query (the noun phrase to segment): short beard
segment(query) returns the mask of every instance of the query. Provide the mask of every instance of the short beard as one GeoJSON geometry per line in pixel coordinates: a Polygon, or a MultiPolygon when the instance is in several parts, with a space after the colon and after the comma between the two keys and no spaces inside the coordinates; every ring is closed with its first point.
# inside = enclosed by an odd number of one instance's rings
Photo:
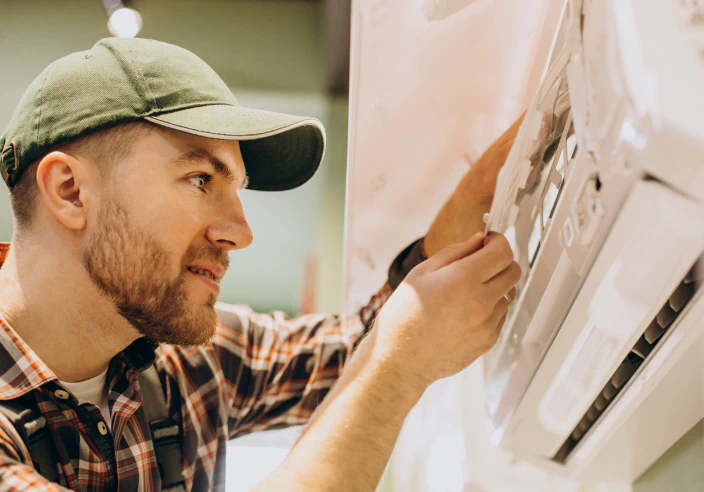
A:
{"type": "Polygon", "coordinates": [[[228,255],[219,248],[210,245],[200,248],[191,247],[186,254],[180,272],[174,277],[171,273],[173,266],[167,248],[144,232],[136,230],[130,223],[127,211],[116,199],[107,199],[99,214],[97,229],[89,239],[89,244],[83,255],[83,263],[91,279],[98,289],[113,302],[118,313],[143,335],[158,342],[185,346],[202,345],[210,341],[215,333],[217,318],[214,308],[216,296],[212,294],[205,306],[189,306],[185,282],[188,272],[186,268],[197,258],[214,260],[227,267],[228,255]]]}

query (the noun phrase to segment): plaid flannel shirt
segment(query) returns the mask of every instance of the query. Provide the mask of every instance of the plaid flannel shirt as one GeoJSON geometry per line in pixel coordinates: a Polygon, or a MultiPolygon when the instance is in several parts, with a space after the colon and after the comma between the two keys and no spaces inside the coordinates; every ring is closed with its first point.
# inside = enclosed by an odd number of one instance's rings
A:
{"type": "MultiPolygon", "coordinates": [[[[81,490],[159,491],[161,486],[149,425],[142,409],[138,373],[155,363],[165,390],[170,411],[181,419],[183,468],[187,491],[224,490],[226,440],[252,432],[306,423],[338,377],[356,344],[370,328],[374,316],[406,273],[423,259],[419,242],[404,251],[392,264],[390,280],[356,316],[311,315],[289,320],[281,312],[270,315],[256,314],[246,307],[218,304],[219,321],[214,339],[208,345],[197,347],[177,347],[139,339],[112,359],[108,369],[109,407],[113,430],[102,436],[100,429],[105,430],[102,414],[96,406],[89,404],[78,405],[76,398],[62,386],[52,372],[0,315],[0,400],[11,400],[31,392],[46,420],[60,458],[58,484],[49,482],[36,472],[26,447],[17,439],[12,424],[0,413],[0,491],[39,490],[81,490]]],[[[0,268],[7,257],[10,244],[0,243],[0,268]]]]}

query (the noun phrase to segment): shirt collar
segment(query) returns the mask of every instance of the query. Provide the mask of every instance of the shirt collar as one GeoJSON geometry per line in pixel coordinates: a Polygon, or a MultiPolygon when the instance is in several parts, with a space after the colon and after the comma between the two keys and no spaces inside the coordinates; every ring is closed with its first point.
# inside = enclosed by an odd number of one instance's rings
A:
{"type": "MultiPolygon", "coordinates": [[[[52,380],[58,380],[53,372],[22,339],[0,314],[0,400],[7,400],[16,398],[52,380]]],[[[140,372],[151,366],[155,362],[158,343],[152,340],[144,338],[139,338],[116,356],[122,361],[127,369],[133,369],[140,372]]],[[[9,253],[10,244],[0,242],[0,267],[1,269],[9,253]]]]}
{"type": "Polygon", "coordinates": [[[0,267],[1,269],[9,253],[10,245],[10,243],[0,242],[0,267]]]}
{"type": "Polygon", "coordinates": [[[27,344],[26,344],[12,328],[0,314],[0,400],[7,400],[16,398],[40,386],[49,381],[57,379],[55,375],[27,344]]]}

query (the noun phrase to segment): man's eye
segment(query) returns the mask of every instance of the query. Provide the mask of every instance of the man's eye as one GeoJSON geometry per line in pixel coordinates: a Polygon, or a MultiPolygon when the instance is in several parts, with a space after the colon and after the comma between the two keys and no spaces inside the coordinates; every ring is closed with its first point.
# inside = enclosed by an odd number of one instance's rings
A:
{"type": "Polygon", "coordinates": [[[200,174],[189,177],[188,179],[193,185],[202,190],[207,183],[211,180],[211,176],[207,174],[200,174]]]}

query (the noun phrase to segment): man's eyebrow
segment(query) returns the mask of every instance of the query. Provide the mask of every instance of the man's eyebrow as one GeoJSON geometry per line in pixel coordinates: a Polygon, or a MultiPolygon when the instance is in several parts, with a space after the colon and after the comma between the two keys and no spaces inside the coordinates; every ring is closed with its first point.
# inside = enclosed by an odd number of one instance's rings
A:
{"type": "MultiPolygon", "coordinates": [[[[187,164],[195,162],[205,162],[210,164],[213,168],[216,174],[220,175],[225,180],[231,182],[235,182],[235,177],[229,166],[216,156],[207,150],[202,148],[184,153],[172,162],[176,164],[187,164]]],[[[241,180],[240,188],[245,189],[248,183],[248,177],[245,172],[241,180]]]]}

